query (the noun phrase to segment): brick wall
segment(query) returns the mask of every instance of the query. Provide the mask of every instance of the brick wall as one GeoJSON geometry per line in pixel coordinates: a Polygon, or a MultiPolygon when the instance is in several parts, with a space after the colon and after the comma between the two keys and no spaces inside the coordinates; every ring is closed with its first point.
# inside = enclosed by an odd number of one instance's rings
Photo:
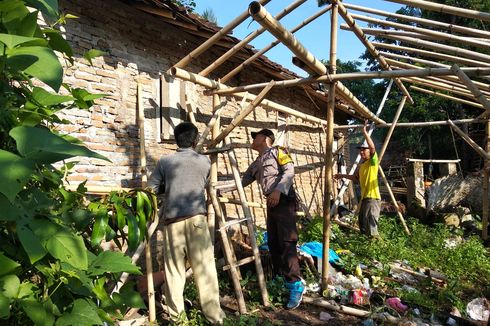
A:
{"type": "MultiPolygon", "coordinates": [[[[64,12],[76,15],[79,19],[70,20],[64,28],[66,39],[72,44],[76,59],[74,65],[68,65],[64,81],[74,87],[80,87],[92,92],[108,94],[102,99],[96,100],[96,105],[88,111],[80,110],[67,110],[65,118],[70,120],[72,124],[59,127],[62,131],[76,136],[85,142],[89,148],[109,157],[112,163],[97,160],[82,158],[68,179],[70,183],[78,183],[87,180],[87,185],[135,187],[141,184],[141,172],[139,166],[139,134],[137,118],[137,83],[142,84],[145,119],[145,138],[148,166],[150,172],[159,156],[173,152],[176,148],[172,141],[160,140],[161,125],[160,116],[160,75],[204,40],[168,24],[154,16],[130,7],[122,1],[112,0],[94,0],[74,1],[62,0],[60,6],[64,12]],[[91,66],[82,56],[83,52],[93,48],[105,51],[106,55],[96,58],[91,66]]],[[[288,130],[291,149],[297,170],[295,183],[302,200],[312,213],[320,210],[323,194],[324,174],[321,164],[324,154],[325,139],[323,129],[318,126],[290,117],[288,130]]],[[[258,107],[231,135],[234,142],[241,145],[235,150],[242,173],[257,155],[250,150],[250,132],[266,127],[275,130],[277,126],[277,113],[258,107]]],[[[322,117],[318,109],[302,91],[290,89],[273,90],[267,98],[306,113],[322,117]]],[[[203,131],[212,114],[212,97],[202,95],[203,87],[186,82],[187,103],[195,108],[198,128],[203,131]]],[[[260,71],[248,68],[228,84],[263,82],[272,79],[260,71]]],[[[198,72],[225,51],[220,48],[213,48],[210,54],[201,57],[193,62],[187,69],[198,72]]],[[[223,126],[228,123],[240,107],[240,103],[228,96],[222,120],[223,126]]],[[[232,180],[231,171],[225,155],[219,154],[219,179],[232,180]]],[[[247,189],[249,201],[262,201],[259,188],[255,185],[247,189]]],[[[237,64],[232,62],[221,67],[212,78],[223,75],[237,64]]],[[[230,206],[228,212],[232,215],[241,215],[235,208],[230,206]]],[[[262,209],[257,209],[257,216],[263,216],[262,209]]]]}

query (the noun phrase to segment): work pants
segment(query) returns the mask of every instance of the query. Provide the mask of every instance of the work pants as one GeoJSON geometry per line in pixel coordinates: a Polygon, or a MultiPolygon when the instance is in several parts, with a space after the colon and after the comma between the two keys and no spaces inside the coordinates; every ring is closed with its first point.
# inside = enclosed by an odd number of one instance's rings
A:
{"type": "Polygon", "coordinates": [[[219,299],[219,291],[216,267],[214,256],[214,251],[205,215],[197,215],[184,220],[163,226],[164,250],[164,263],[166,280],[164,288],[170,317],[175,322],[184,311],[184,299],[183,294],[186,278],[185,276],[186,272],[185,268],[186,256],[189,260],[193,271],[193,276],[198,289],[200,302],[202,310],[205,316],[212,324],[221,323],[225,315],[220,306],[219,299]]]}
{"type": "Polygon", "coordinates": [[[365,198],[361,200],[361,205],[359,213],[359,222],[360,232],[368,236],[379,236],[378,229],[378,222],[380,214],[380,200],[371,198],[365,198]]]}

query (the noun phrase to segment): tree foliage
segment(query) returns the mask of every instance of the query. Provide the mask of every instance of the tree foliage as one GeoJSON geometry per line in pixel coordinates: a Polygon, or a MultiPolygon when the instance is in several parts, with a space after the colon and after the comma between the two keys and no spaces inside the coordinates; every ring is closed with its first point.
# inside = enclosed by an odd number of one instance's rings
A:
{"type": "MultiPolygon", "coordinates": [[[[89,109],[95,100],[103,96],[62,84],[63,70],[57,55],[62,56],[72,63],[72,49],[55,27],[66,21],[67,16],[58,17],[57,0],[5,0],[0,2],[0,176],[0,303],[0,324],[5,325],[100,325],[105,321],[112,324],[129,307],[144,307],[142,300],[129,284],[111,297],[107,291],[108,281],[114,281],[121,272],[140,274],[139,268],[121,253],[101,251],[100,241],[120,238],[134,248],[145,238],[146,222],[155,210],[151,194],[139,191],[127,194],[113,194],[104,200],[93,200],[87,208],[83,183],[75,192],[65,190],[64,183],[67,173],[76,164],[65,160],[81,156],[104,160],[109,159],[90,150],[74,137],[59,134],[54,127],[67,122],[57,117],[60,110],[89,109]],[[54,23],[50,26],[38,26],[41,13],[54,23]],[[128,225],[129,231],[122,231],[128,225]],[[65,92],[59,94],[61,87],[65,92]]],[[[86,59],[92,59],[98,52],[86,53],[86,59]]]]}

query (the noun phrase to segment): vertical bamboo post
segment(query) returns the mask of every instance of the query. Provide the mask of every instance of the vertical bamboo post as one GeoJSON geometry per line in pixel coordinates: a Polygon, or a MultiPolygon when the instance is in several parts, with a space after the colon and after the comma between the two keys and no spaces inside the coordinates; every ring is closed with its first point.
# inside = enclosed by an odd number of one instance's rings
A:
{"type": "MultiPolygon", "coordinates": [[[[142,188],[145,188],[147,183],[146,164],[145,138],[144,119],[144,112],[142,86],[139,82],[137,85],[137,100],[138,120],[140,143],[140,161],[142,177],[142,188]]],[[[156,320],[156,316],[155,295],[153,279],[153,271],[151,250],[149,233],[146,231],[145,257],[147,278],[147,291],[149,307],[149,321],[152,325],[156,320]]]]}
{"type": "MultiPolygon", "coordinates": [[[[482,239],[486,241],[488,238],[489,210],[489,198],[488,200],[489,192],[489,177],[490,161],[486,158],[484,162],[483,185],[483,193],[482,216],[482,239]]],[[[490,121],[487,121],[486,126],[486,150],[490,155],[490,121]]]]}
{"type": "MultiPolygon", "coordinates": [[[[400,115],[406,102],[407,97],[403,96],[391,125],[379,154],[379,163],[381,163],[383,157],[390,140],[393,132],[395,128],[400,115]]],[[[390,185],[384,173],[383,169],[379,165],[379,172],[382,178],[387,189],[391,199],[397,211],[397,215],[398,215],[406,233],[410,236],[410,232],[402,214],[399,206],[393,193],[390,185]]]]}
{"type": "MultiPolygon", "coordinates": [[[[219,133],[220,129],[220,118],[219,114],[220,108],[220,97],[217,95],[213,95],[212,99],[213,105],[213,110],[215,115],[216,113],[216,118],[213,126],[212,127],[212,131],[211,135],[213,140],[216,138],[219,133]]],[[[214,152],[211,156],[210,184],[213,185],[217,184],[218,178],[218,154],[214,152]]],[[[213,244],[215,241],[215,232],[216,216],[217,212],[215,207],[213,214],[213,210],[208,210],[208,224],[211,237],[213,244]]]]}
{"type": "MultiPolygon", "coordinates": [[[[325,160],[325,175],[324,208],[323,241],[322,275],[321,285],[323,290],[327,289],[329,274],[329,256],[331,213],[330,215],[331,200],[331,196],[333,185],[333,176],[332,172],[333,168],[333,149],[334,133],[333,129],[334,125],[335,94],[336,86],[335,82],[329,84],[327,118],[325,160]]],[[[330,71],[331,75],[335,75],[336,71],[337,49],[337,36],[338,14],[338,5],[333,3],[331,11],[331,22],[330,31],[331,35],[330,40],[330,71]]]]}
{"type": "MultiPolygon", "coordinates": [[[[249,234],[250,241],[253,253],[259,285],[264,306],[270,306],[268,295],[264,274],[259,251],[256,241],[255,237],[256,233],[250,208],[248,205],[244,189],[241,182],[241,179],[238,165],[233,149],[228,152],[228,156],[232,170],[232,172],[241,203],[244,215],[247,220],[247,226],[249,234]]],[[[231,144],[229,138],[225,138],[225,144],[231,144]]]]}
{"type": "Polygon", "coordinates": [[[481,103],[487,111],[487,116],[490,112],[490,102],[485,96],[472,81],[459,67],[456,63],[451,68],[451,69],[467,87],[475,97],[477,101],[481,103]]]}

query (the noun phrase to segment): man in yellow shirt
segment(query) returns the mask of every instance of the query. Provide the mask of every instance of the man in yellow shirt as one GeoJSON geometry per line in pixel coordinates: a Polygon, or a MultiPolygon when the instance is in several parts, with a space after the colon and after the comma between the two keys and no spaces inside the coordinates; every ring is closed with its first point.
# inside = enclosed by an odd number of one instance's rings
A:
{"type": "Polygon", "coordinates": [[[368,124],[368,120],[366,120],[363,128],[363,132],[365,139],[365,144],[358,146],[362,162],[354,175],[344,174],[335,174],[334,179],[344,178],[355,181],[359,181],[361,189],[361,204],[359,212],[359,225],[361,233],[374,238],[379,238],[378,228],[377,228],[380,212],[380,193],[378,183],[378,174],[379,162],[374,143],[369,135],[367,130],[368,124]]]}

